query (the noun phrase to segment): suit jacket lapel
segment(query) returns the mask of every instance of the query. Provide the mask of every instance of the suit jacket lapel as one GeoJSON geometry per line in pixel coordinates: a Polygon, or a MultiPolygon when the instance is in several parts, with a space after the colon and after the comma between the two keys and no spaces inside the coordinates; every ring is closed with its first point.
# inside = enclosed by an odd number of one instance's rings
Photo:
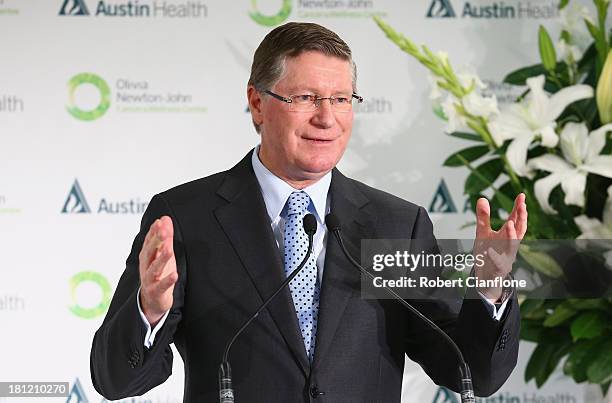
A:
{"type": "MultiPolygon", "coordinates": [[[[351,264],[342,251],[334,235],[330,233],[328,235],[322,284],[315,352],[313,364],[313,369],[323,360],[331,344],[346,306],[351,296],[360,292],[360,274],[351,264]]],[[[362,208],[368,203],[368,199],[355,186],[352,182],[341,174],[338,170],[334,169],[332,173],[332,179],[330,187],[331,197],[331,212],[337,216],[341,224],[343,240],[350,254],[358,261],[360,260],[361,240],[365,238],[370,238],[367,228],[373,228],[373,217],[362,208]]]]}
{"type": "MultiPolygon", "coordinates": [[[[251,151],[244,159],[231,169],[217,193],[230,203],[215,210],[216,217],[235,249],[263,301],[275,291],[285,278],[282,260],[273,234],[260,188],[252,168],[251,151]]],[[[310,367],[298,323],[290,291],[287,287],[268,305],[267,309],[303,371],[308,377],[310,367]]]]}

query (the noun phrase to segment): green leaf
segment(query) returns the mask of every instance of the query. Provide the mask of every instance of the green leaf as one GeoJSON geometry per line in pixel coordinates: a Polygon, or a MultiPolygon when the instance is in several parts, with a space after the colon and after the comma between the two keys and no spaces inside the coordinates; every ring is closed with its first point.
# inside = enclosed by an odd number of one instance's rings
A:
{"type": "Polygon", "coordinates": [[[567,355],[572,345],[570,341],[565,341],[564,343],[558,344],[551,355],[550,359],[549,359],[546,371],[541,373],[536,376],[536,385],[540,388],[546,381],[550,375],[555,370],[559,363],[562,358],[567,355]]]}
{"type": "Polygon", "coordinates": [[[472,194],[479,193],[483,190],[491,186],[503,170],[504,166],[502,160],[498,158],[489,160],[474,169],[477,172],[471,172],[465,182],[464,191],[467,194],[472,194]]]}
{"type": "Polygon", "coordinates": [[[461,132],[451,132],[453,133],[448,133],[448,135],[455,137],[473,141],[483,142],[483,139],[478,135],[473,133],[461,132]]]}
{"type": "Polygon", "coordinates": [[[549,277],[558,278],[563,275],[563,271],[559,265],[551,256],[546,253],[535,250],[525,244],[521,244],[519,247],[519,254],[533,269],[549,277]]]}
{"type": "Polygon", "coordinates": [[[608,311],[612,309],[612,307],[603,299],[587,299],[571,298],[567,300],[575,310],[597,310],[608,311]]]}
{"type": "Polygon", "coordinates": [[[529,317],[530,314],[534,312],[543,305],[544,301],[543,299],[525,299],[520,305],[520,312],[522,317],[529,317]]]}
{"type": "Polygon", "coordinates": [[[587,48],[578,64],[579,72],[586,73],[594,64],[597,57],[597,51],[595,43],[591,43],[591,45],[587,48]]]}
{"type": "Polygon", "coordinates": [[[603,332],[607,324],[606,318],[601,312],[595,311],[588,311],[580,314],[577,318],[573,320],[570,329],[573,340],[576,341],[582,339],[592,339],[600,336],[603,332]]]}
{"type": "Polygon", "coordinates": [[[505,223],[505,220],[504,220],[500,218],[491,218],[490,220],[491,228],[497,228],[498,231],[505,223]]]}
{"type": "Polygon", "coordinates": [[[569,2],[569,0],[562,0],[559,2],[558,9],[561,10],[566,7],[569,2]]]}
{"type": "Polygon", "coordinates": [[[450,156],[444,161],[443,166],[454,167],[461,166],[465,166],[465,161],[470,162],[478,159],[483,156],[489,152],[489,147],[486,145],[480,145],[467,148],[459,151],[455,153],[450,156]]]}
{"type": "Polygon", "coordinates": [[[514,201],[501,191],[499,191],[494,194],[494,201],[500,204],[503,209],[507,212],[510,213],[512,210],[514,206],[514,201]]]}
{"type": "Polygon", "coordinates": [[[544,384],[550,375],[555,369],[562,357],[566,355],[571,346],[571,342],[568,340],[561,340],[561,341],[539,344],[532,354],[526,367],[525,378],[526,382],[535,378],[536,384],[538,388],[544,384]]]}
{"type": "Polygon", "coordinates": [[[584,19],[584,21],[586,25],[589,32],[595,41],[597,41],[599,34],[599,30],[592,22],[587,19],[584,19]]]}
{"type": "Polygon", "coordinates": [[[564,364],[563,370],[566,375],[571,375],[575,382],[579,383],[587,380],[586,370],[595,357],[602,339],[596,340],[581,340],[573,344],[569,353],[568,358],[564,364]]]}
{"type": "MultiPolygon", "coordinates": [[[[532,310],[526,315],[521,314],[523,318],[537,320],[541,322],[553,311],[556,306],[563,302],[559,300],[542,300],[543,304],[537,308],[532,310]]],[[[550,328],[546,330],[551,330],[550,328]]],[[[569,331],[568,334],[569,337],[569,331]]]]}
{"type": "Polygon", "coordinates": [[[556,68],[556,52],[552,41],[548,33],[544,27],[540,25],[538,37],[540,56],[542,61],[543,67],[550,72],[554,72],[556,68]]]}
{"type": "Polygon", "coordinates": [[[555,327],[563,323],[570,318],[574,316],[577,312],[571,308],[570,303],[565,302],[558,305],[550,316],[549,316],[544,320],[543,325],[546,327],[555,327]]]}
{"type": "Polygon", "coordinates": [[[510,213],[514,207],[514,199],[516,195],[512,181],[508,181],[502,185],[498,188],[498,192],[494,193],[493,202],[504,210],[508,213],[510,213]]]}
{"type": "Polygon", "coordinates": [[[596,357],[587,369],[587,377],[589,382],[601,384],[602,383],[606,383],[612,380],[612,340],[609,340],[599,347],[596,357]]]}
{"type": "Polygon", "coordinates": [[[560,36],[561,40],[565,41],[566,43],[570,43],[572,42],[571,35],[567,30],[562,30],[560,36]]]}
{"type": "Polygon", "coordinates": [[[520,339],[534,342],[538,342],[543,329],[539,321],[531,320],[524,320],[521,322],[520,335],[520,339]]]}
{"type": "Polygon", "coordinates": [[[439,118],[444,121],[446,121],[448,120],[445,114],[441,105],[435,105],[432,109],[434,114],[439,118]]]}
{"type": "Polygon", "coordinates": [[[510,73],[504,78],[503,82],[513,85],[519,85],[521,86],[526,85],[526,79],[537,76],[546,73],[546,70],[542,64],[534,65],[518,69],[510,73]]]}
{"type": "Polygon", "coordinates": [[[539,344],[535,349],[532,354],[528,362],[525,372],[525,382],[528,382],[536,377],[538,373],[542,372],[546,370],[547,363],[552,355],[554,351],[554,345],[550,344],[539,344]]]}
{"type": "Polygon", "coordinates": [[[609,388],[612,382],[612,381],[609,381],[603,384],[600,384],[601,390],[604,397],[607,395],[609,388]]]}

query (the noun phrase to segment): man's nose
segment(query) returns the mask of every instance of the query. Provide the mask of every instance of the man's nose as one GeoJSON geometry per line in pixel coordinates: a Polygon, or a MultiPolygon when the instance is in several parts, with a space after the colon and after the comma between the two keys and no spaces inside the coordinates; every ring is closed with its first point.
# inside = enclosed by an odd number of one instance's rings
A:
{"type": "Polygon", "coordinates": [[[329,128],[334,126],[335,122],[335,113],[329,99],[323,99],[318,101],[318,105],[311,120],[313,124],[317,125],[318,127],[325,128],[329,128]]]}

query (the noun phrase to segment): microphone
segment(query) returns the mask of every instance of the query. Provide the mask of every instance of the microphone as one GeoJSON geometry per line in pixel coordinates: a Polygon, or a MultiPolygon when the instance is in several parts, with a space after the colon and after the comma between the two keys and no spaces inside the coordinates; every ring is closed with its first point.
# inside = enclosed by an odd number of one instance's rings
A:
{"type": "Polygon", "coordinates": [[[289,275],[272,295],[266,299],[257,311],[251,317],[246,320],[226,345],[219,370],[219,393],[220,403],[234,403],[234,393],[232,384],[231,367],[229,361],[229,353],[232,346],[235,341],[244,331],[250,324],[267,306],[291,281],[303,268],[313,251],[313,238],[317,228],[317,222],[314,214],[306,214],[303,219],[303,227],[308,237],[308,249],[305,256],[296,269],[289,275]]]}
{"type": "MultiPolygon", "coordinates": [[[[475,403],[471,374],[469,367],[463,356],[462,352],[454,341],[440,328],[436,324],[407,302],[393,290],[383,285],[384,290],[406,308],[426,323],[443,337],[452,347],[460,361],[459,372],[460,372],[461,390],[460,394],[462,403],[475,403]]],[[[376,277],[360,265],[349,253],[345,246],[342,238],[340,221],[335,215],[330,213],[326,216],[325,221],[328,230],[334,234],[344,254],[354,267],[355,267],[362,273],[372,280],[376,277]]]]}

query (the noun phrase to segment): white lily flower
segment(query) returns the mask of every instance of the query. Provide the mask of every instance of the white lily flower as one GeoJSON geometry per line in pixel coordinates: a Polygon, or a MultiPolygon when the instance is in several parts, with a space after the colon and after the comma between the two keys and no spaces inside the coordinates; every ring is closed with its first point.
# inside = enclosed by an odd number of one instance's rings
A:
{"type": "Polygon", "coordinates": [[[467,124],[465,119],[457,110],[455,105],[460,102],[452,95],[448,94],[444,101],[440,105],[447,119],[447,126],[444,130],[448,133],[452,133],[458,131],[466,131],[470,130],[467,124]]]}
{"type": "Polygon", "coordinates": [[[612,155],[599,155],[605,145],[607,132],[612,131],[612,124],[607,124],[588,134],[588,129],[584,123],[576,123],[570,122],[565,125],[560,135],[561,139],[560,147],[564,158],[551,154],[547,154],[531,159],[528,164],[531,168],[550,172],[550,175],[536,181],[534,185],[535,195],[544,211],[550,214],[557,213],[548,202],[550,194],[555,187],[560,184],[565,194],[564,203],[583,207],[585,202],[584,195],[587,174],[592,173],[612,178],[612,155]]]}
{"type": "MultiPolygon", "coordinates": [[[[610,240],[612,239],[612,185],[607,189],[608,197],[604,209],[602,218],[603,222],[595,218],[591,218],[584,215],[575,217],[574,221],[582,233],[577,239],[610,240]]],[[[604,258],[608,267],[612,268],[612,250],[604,253],[604,258]]],[[[610,241],[605,241],[601,243],[604,248],[608,248],[610,245],[610,241]]]]}
{"type": "Polygon", "coordinates": [[[466,111],[470,114],[476,116],[480,116],[488,120],[493,116],[499,114],[497,99],[495,95],[494,95],[488,97],[481,95],[479,91],[474,90],[462,98],[462,103],[466,111]]]}
{"type": "Polygon", "coordinates": [[[564,60],[569,64],[576,64],[582,57],[584,53],[592,42],[592,38],[587,29],[584,20],[586,19],[591,20],[591,16],[587,7],[583,5],[574,2],[563,8],[560,12],[561,29],[565,31],[569,34],[569,38],[562,38],[557,42],[556,47],[557,53],[560,59],[564,60]]]}
{"type": "Polygon", "coordinates": [[[583,54],[583,50],[576,45],[567,43],[565,40],[561,39],[557,43],[556,47],[559,58],[564,60],[568,63],[576,63],[582,58],[583,54]]]}
{"type": "Polygon", "coordinates": [[[581,231],[583,233],[576,239],[612,239],[612,185],[607,189],[608,196],[603,213],[603,222],[595,218],[590,218],[585,215],[575,217],[575,222],[581,231]]]}
{"type": "Polygon", "coordinates": [[[432,102],[438,105],[441,101],[443,96],[443,92],[442,91],[438,85],[439,79],[431,73],[429,73],[427,77],[428,81],[430,85],[431,89],[429,97],[432,102]]]}
{"type": "Polygon", "coordinates": [[[526,163],[528,149],[533,141],[539,140],[543,146],[551,148],[558,144],[558,137],[555,131],[557,125],[556,120],[568,105],[578,100],[593,97],[593,88],[587,85],[576,85],[564,88],[550,96],[544,91],[545,77],[543,75],[527,79],[527,84],[531,91],[522,102],[508,105],[501,113],[491,119],[488,126],[495,142],[501,146],[505,140],[512,140],[507,150],[508,162],[517,174],[521,176],[533,177],[533,173],[526,163]]]}
{"type": "Polygon", "coordinates": [[[467,89],[468,88],[473,87],[472,93],[475,90],[479,91],[483,90],[487,88],[487,86],[476,74],[471,72],[471,69],[468,67],[462,71],[456,74],[462,87],[467,89]]]}
{"type": "Polygon", "coordinates": [[[562,29],[566,31],[570,34],[571,41],[570,45],[574,45],[580,50],[581,54],[586,50],[592,41],[592,38],[584,22],[585,19],[592,21],[591,15],[587,7],[575,2],[573,2],[560,11],[560,20],[562,29]]]}

